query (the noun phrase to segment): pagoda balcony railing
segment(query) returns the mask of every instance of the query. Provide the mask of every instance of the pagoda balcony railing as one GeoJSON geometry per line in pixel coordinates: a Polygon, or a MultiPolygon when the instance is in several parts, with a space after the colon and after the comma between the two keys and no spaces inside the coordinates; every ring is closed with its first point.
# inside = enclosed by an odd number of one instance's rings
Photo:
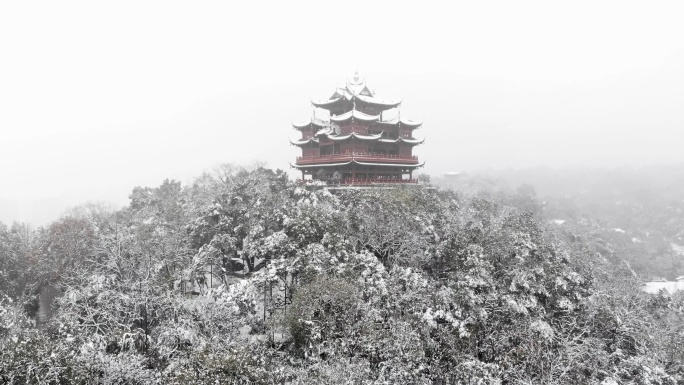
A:
{"type": "Polygon", "coordinates": [[[335,180],[307,179],[302,180],[302,179],[297,180],[297,184],[313,184],[318,183],[330,186],[357,186],[380,185],[394,185],[417,184],[419,180],[415,179],[384,179],[380,178],[370,179],[348,178],[347,179],[335,180]]]}
{"type": "Polygon", "coordinates": [[[297,161],[304,160],[304,161],[321,160],[347,159],[352,158],[367,158],[390,159],[394,159],[418,161],[418,157],[414,155],[393,154],[389,154],[369,152],[346,152],[348,153],[343,153],[319,155],[306,155],[297,157],[297,161]]]}

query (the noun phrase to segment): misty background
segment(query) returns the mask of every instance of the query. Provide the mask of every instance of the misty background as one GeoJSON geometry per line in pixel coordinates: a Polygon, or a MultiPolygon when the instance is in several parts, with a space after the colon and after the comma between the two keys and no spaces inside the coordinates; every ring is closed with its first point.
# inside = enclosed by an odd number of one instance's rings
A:
{"type": "Polygon", "coordinates": [[[0,2],[0,222],[27,221],[39,226],[57,218],[68,207],[91,200],[125,204],[133,187],[159,185],[166,177],[186,181],[218,164],[263,161],[270,167],[288,170],[298,151],[287,140],[294,135],[290,123],[311,116],[310,99],[324,99],[357,70],[380,98],[403,98],[402,116],[424,120],[424,127],[416,133],[427,140],[415,153],[427,162],[422,172],[437,176],[449,171],[503,170],[542,167],[556,170],[677,165],[684,162],[684,74],[684,23],[680,23],[684,6],[677,2],[475,2],[450,4],[419,2],[409,6],[394,2],[350,2],[327,4],[316,2],[230,3],[120,2],[109,4],[70,2],[0,2]]]}

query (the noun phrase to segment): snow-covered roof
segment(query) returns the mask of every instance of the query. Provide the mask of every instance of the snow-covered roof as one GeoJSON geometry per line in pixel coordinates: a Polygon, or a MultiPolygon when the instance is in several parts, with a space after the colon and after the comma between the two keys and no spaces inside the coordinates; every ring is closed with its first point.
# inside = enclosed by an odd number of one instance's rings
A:
{"type": "Polygon", "coordinates": [[[383,106],[388,107],[395,107],[400,105],[401,104],[401,100],[397,101],[391,100],[385,100],[374,97],[359,95],[355,96],[361,101],[362,101],[369,104],[374,104],[383,106]]]}
{"type": "Polygon", "coordinates": [[[363,95],[356,95],[345,89],[340,90],[338,89],[331,99],[323,100],[312,100],[311,102],[315,107],[323,108],[332,106],[344,99],[348,101],[351,101],[355,99],[363,103],[377,105],[389,108],[398,107],[401,103],[401,99],[400,101],[380,99],[375,97],[363,95]]]}
{"type": "Polygon", "coordinates": [[[320,119],[315,118],[313,119],[309,119],[297,122],[293,122],[292,125],[295,128],[299,129],[311,127],[309,126],[312,125],[320,127],[325,127],[329,125],[329,122],[324,121],[320,119]]]}
{"type": "Polygon", "coordinates": [[[345,94],[337,97],[326,100],[320,100],[316,101],[312,100],[311,103],[315,106],[320,108],[324,108],[330,106],[331,106],[338,102],[342,99],[345,98],[345,94]]]}
{"type": "Polygon", "coordinates": [[[396,143],[403,142],[407,144],[416,145],[423,143],[425,139],[412,139],[404,138],[392,139],[382,138],[383,133],[367,135],[355,133],[344,135],[334,135],[332,129],[328,128],[325,128],[318,131],[314,136],[327,135],[330,140],[337,141],[343,141],[353,137],[354,138],[362,140],[377,141],[384,143],[396,143]]]}
{"type": "Polygon", "coordinates": [[[417,121],[409,119],[401,118],[403,119],[395,118],[387,120],[377,122],[383,124],[392,125],[396,125],[401,124],[409,127],[416,128],[422,125],[422,121],[417,121]]]}
{"type": "Polygon", "coordinates": [[[416,145],[421,144],[424,142],[425,138],[421,139],[413,139],[403,138],[399,138],[399,141],[409,144],[411,144],[416,145]]]}
{"type": "Polygon", "coordinates": [[[352,110],[340,115],[330,117],[331,121],[340,122],[348,120],[352,118],[361,120],[366,121],[376,121],[379,119],[379,115],[369,115],[357,110],[352,110]]]}
{"type": "Polygon", "coordinates": [[[363,140],[378,140],[382,137],[382,133],[369,135],[367,135],[359,134],[355,133],[350,134],[356,138],[363,140]]]}
{"type": "Polygon", "coordinates": [[[326,100],[310,101],[314,106],[322,108],[330,107],[341,102],[354,100],[355,98],[364,103],[373,104],[390,108],[399,106],[401,104],[401,100],[397,101],[393,100],[387,100],[376,98],[374,94],[367,85],[365,79],[359,77],[358,72],[357,71],[352,79],[348,79],[344,87],[340,87],[338,86],[332,96],[326,100]]]}
{"type": "Polygon", "coordinates": [[[359,77],[358,71],[356,71],[353,78],[348,80],[346,86],[345,90],[354,95],[358,95],[373,96],[373,94],[367,86],[364,78],[359,77]]]}
{"type": "Polygon", "coordinates": [[[332,127],[331,127],[327,126],[329,127],[324,127],[316,132],[314,136],[327,135],[329,135],[333,133],[333,131],[332,127]]]}
{"type": "Polygon", "coordinates": [[[307,165],[301,165],[291,164],[291,167],[300,168],[330,167],[337,166],[343,166],[348,165],[353,163],[358,165],[377,166],[405,167],[413,167],[418,168],[424,166],[425,162],[419,164],[403,163],[385,163],[367,162],[363,162],[353,159],[354,155],[350,155],[352,158],[352,160],[346,162],[334,163],[319,163],[307,165]]]}
{"type": "Polygon", "coordinates": [[[415,168],[421,167],[426,163],[424,162],[420,164],[416,164],[394,163],[384,163],[362,162],[354,160],[353,160],[354,163],[359,165],[378,166],[385,166],[406,167],[417,167],[415,168]]]}
{"type": "Polygon", "coordinates": [[[309,120],[302,121],[298,122],[293,122],[292,125],[295,128],[305,128],[310,126],[311,122],[310,118],[309,120]]]}
{"type": "Polygon", "coordinates": [[[413,127],[417,127],[422,125],[422,121],[418,121],[409,119],[405,119],[403,117],[400,121],[401,124],[404,125],[413,127]]]}
{"type": "Polygon", "coordinates": [[[348,165],[352,163],[352,161],[347,161],[349,162],[335,163],[319,163],[312,165],[294,165],[290,163],[291,167],[298,168],[305,168],[326,167],[330,167],[343,166],[348,165]]]}
{"type": "Polygon", "coordinates": [[[368,135],[364,135],[355,133],[351,133],[351,134],[340,136],[328,135],[328,139],[335,141],[342,141],[348,139],[352,137],[363,140],[377,140],[381,138],[382,134],[368,135]]]}
{"type": "Polygon", "coordinates": [[[318,140],[314,138],[310,138],[308,139],[298,140],[294,140],[290,139],[291,144],[298,146],[304,145],[310,143],[317,143],[318,141],[318,140]]]}
{"type": "Polygon", "coordinates": [[[352,137],[352,134],[348,134],[348,135],[339,136],[333,135],[328,135],[328,138],[333,141],[342,141],[348,139],[352,137]]]}
{"type": "Polygon", "coordinates": [[[396,143],[403,142],[408,144],[417,145],[421,144],[423,143],[425,139],[413,139],[405,138],[391,139],[383,138],[378,140],[380,141],[378,142],[387,143],[396,143]]]}

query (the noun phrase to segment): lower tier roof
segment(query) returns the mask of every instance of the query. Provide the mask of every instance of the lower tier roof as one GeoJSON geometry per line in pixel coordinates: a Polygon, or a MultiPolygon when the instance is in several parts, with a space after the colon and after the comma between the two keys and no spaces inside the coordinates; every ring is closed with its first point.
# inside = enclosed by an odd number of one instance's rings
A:
{"type": "Polygon", "coordinates": [[[418,168],[424,166],[425,162],[421,163],[390,163],[370,161],[361,161],[354,159],[346,162],[327,163],[319,162],[321,163],[301,164],[289,164],[294,168],[300,169],[304,169],[324,167],[338,167],[350,165],[374,166],[389,167],[412,168],[418,168]]]}

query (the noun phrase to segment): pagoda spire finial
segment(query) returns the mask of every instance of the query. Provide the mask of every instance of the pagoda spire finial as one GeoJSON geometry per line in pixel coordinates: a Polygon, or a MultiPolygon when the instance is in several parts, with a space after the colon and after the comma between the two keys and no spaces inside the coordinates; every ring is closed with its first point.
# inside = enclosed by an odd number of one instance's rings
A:
{"type": "Polygon", "coordinates": [[[354,78],[353,78],[356,84],[357,83],[359,82],[359,76],[358,65],[357,67],[354,74],[354,78]]]}

